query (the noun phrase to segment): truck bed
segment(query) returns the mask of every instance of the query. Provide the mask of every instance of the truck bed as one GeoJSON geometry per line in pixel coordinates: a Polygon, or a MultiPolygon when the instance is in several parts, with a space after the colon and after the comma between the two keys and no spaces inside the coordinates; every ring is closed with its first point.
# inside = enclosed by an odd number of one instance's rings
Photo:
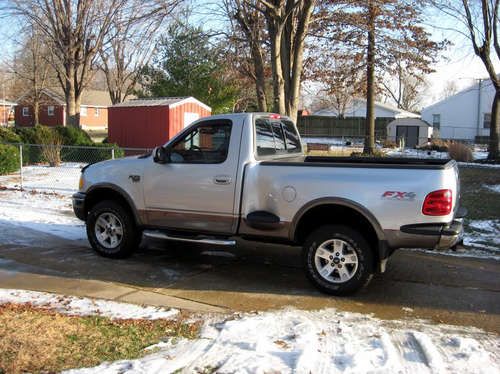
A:
{"type": "Polygon", "coordinates": [[[449,159],[423,159],[413,158],[367,157],[339,157],[317,156],[308,156],[297,158],[289,158],[280,160],[264,161],[260,165],[298,166],[331,167],[375,168],[413,169],[445,169],[453,167],[456,161],[449,159]]]}

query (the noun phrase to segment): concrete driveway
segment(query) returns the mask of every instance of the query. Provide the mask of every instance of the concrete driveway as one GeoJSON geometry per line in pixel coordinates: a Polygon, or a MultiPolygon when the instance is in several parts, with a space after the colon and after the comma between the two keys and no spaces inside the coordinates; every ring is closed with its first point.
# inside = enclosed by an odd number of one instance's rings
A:
{"type": "Polygon", "coordinates": [[[423,318],[442,323],[476,326],[492,332],[500,333],[500,261],[483,260],[430,254],[412,251],[399,251],[390,259],[387,273],[376,276],[368,288],[352,297],[336,298],[319,293],[307,280],[301,268],[299,248],[241,242],[238,247],[227,252],[221,252],[221,248],[199,247],[160,242],[146,242],[133,257],[125,260],[109,260],[95,255],[86,242],[67,241],[50,235],[4,223],[0,227],[0,288],[19,288],[109,299],[144,304],[168,306],[203,312],[222,312],[264,310],[291,306],[306,309],[333,307],[340,310],[369,313],[384,319],[405,318],[423,318]]]}

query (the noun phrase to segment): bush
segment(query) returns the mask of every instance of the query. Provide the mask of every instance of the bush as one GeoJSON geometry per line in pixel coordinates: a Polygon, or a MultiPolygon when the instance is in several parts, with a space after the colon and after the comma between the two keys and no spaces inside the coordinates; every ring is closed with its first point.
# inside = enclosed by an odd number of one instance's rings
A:
{"type": "Polygon", "coordinates": [[[59,134],[62,139],[64,145],[87,146],[93,145],[93,142],[91,138],[88,133],[81,129],[73,127],[68,127],[58,126],[53,129],[59,134]]]}
{"type": "Polygon", "coordinates": [[[19,143],[22,141],[20,136],[14,131],[12,129],[0,127],[0,142],[9,143],[19,143]]]}
{"type": "Polygon", "coordinates": [[[386,139],[383,143],[383,148],[389,148],[393,149],[398,147],[398,144],[394,141],[386,139]]]}
{"type": "Polygon", "coordinates": [[[59,133],[53,129],[48,127],[36,125],[35,127],[36,135],[35,141],[36,139],[37,144],[41,144],[41,153],[43,160],[49,163],[50,166],[58,166],[61,162],[61,147],[63,140],[59,133]]]}
{"type": "Polygon", "coordinates": [[[447,152],[451,143],[448,141],[444,141],[440,139],[433,139],[430,143],[422,146],[418,147],[418,149],[431,151],[446,152],[447,152]]]}
{"type": "Polygon", "coordinates": [[[66,162],[72,162],[93,163],[110,159],[112,158],[112,153],[111,149],[114,149],[115,158],[120,158],[125,156],[124,151],[118,145],[114,144],[107,144],[97,143],[93,144],[91,148],[83,148],[63,147],[61,154],[62,160],[66,162]]]}
{"type": "Polygon", "coordinates": [[[19,169],[19,150],[14,146],[0,144],[0,175],[11,173],[19,169]]]}
{"type": "Polygon", "coordinates": [[[451,143],[448,148],[449,157],[457,161],[465,162],[469,162],[473,161],[473,154],[471,148],[470,148],[466,145],[462,143],[454,142],[456,143],[451,143]]]}

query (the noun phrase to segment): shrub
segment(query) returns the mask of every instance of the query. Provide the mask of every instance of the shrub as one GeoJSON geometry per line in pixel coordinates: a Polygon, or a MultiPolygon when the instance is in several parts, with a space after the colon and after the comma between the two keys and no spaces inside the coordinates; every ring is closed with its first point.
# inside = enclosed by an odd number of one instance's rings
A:
{"type": "Polygon", "coordinates": [[[448,148],[448,152],[451,158],[457,161],[466,162],[471,162],[473,159],[473,154],[471,148],[466,145],[462,143],[454,142],[456,143],[451,143],[448,148]]]}
{"type": "Polygon", "coordinates": [[[440,139],[433,139],[430,143],[422,146],[418,147],[418,149],[431,151],[446,152],[447,152],[449,147],[451,143],[448,141],[444,141],[440,139]]]}
{"type": "Polygon", "coordinates": [[[58,126],[53,129],[61,136],[64,145],[85,146],[89,146],[94,144],[88,133],[81,129],[73,127],[68,127],[58,126]]]}
{"type": "Polygon", "coordinates": [[[351,153],[351,157],[369,157],[373,158],[384,157],[386,156],[384,152],[380,150],[374,150],[373,154],[369,154],[360,152],[353,152],[351,153]]]}
{"type": "Polygon", "coordinates": [[[19,150],[14,146],[0,144],[0,175],[7,174],[15,171],[19,169],[19,150]]]}
{"type": "Polygon", "coordinates": [[[92,147],[87,148],[83,148],[63,147],[61,154],[62,160],[66,162],[72,162],[93,163],[110,159],[112,158],[112,153],[111,149],[114,149],[114,154],[115,158],[120,158],[125,156],[124,151],[118,145],[114,144],[107,144],[97,143],[92,145],[92,147]]]}
{"type": "Polygon", "coordinates": [[[386,139],[383,143],[383,148],[389,148],[393,149],[398,147],[397,143],[394,141],[386,139]]]}
{"type": "Polygon", "coordinates": [[[19,143],[22,141],[20,136],[14,131],[12,129],[0,127],[0,142],[9,143],[19,143]]]}
{"type": "Polygon", "coordinates": [[[61,147],[63,140],[59,133],[53,129],[48,127],[36,125],[38,126],[35,126],[36,130],[36,142],[41,145],[41,154],[43,159],[48,162],[50,166],[58,166],[61,162],[61,147]]]}

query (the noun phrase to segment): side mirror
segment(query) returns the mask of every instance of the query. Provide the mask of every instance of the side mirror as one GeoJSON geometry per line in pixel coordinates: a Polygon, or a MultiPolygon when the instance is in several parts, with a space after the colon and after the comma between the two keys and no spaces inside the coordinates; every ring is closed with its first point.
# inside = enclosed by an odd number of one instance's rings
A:
{"type": "Polygon", "coordinates": [[[169,148],[161,146],[158,147],[154,149],[154,156],[153,158],[154,162],[161,164],[165,164],[170,162],[170,156],[171,152],[169,148]]]}

